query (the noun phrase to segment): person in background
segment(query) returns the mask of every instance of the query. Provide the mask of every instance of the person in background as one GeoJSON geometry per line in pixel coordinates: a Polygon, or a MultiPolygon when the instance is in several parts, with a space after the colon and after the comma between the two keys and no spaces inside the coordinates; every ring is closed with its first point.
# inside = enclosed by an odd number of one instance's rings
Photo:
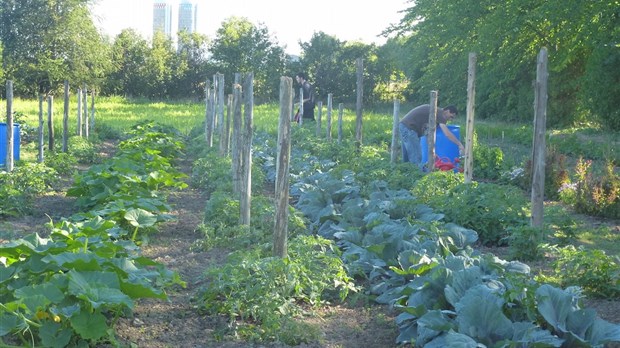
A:
{"type": "MultiPolygon", "coordinates": [[[[303,72],[299,72],[296,76],[296,81],[301,87],[303,91],[303,116],[304,120],[314,120],[314,112],[315,104],[314,89],[312,85],[308,82],[306,74],[303,72]]],[[[298,118],[299,110],[298,111],[295,120],[299,122],[298,118]]]]}
{"type": "MultiPolygon", "coordinates": [[[[423,104],[412,109],[399,121],[399,130],[401,138],[402,156],[403,162],[409,162],[414,164],[423,170],[421,145],[420,144],[420,138],[427,133],[430,113],[430,104],[423,104]]],[[[453,104],[444,108],[437,108],[436,120],[437,124],[447,138],[458,146],[460,154],[464,154],[464,146],[449,129],[446,124],[449,121],[454,119],[458,113],[457,109],[453,104]]]]}

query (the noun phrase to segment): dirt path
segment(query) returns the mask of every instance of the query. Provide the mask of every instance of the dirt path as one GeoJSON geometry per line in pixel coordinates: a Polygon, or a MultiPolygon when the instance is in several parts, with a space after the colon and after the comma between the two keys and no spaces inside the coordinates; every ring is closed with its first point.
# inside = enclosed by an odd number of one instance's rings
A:
{"type": "MultiPolygon", "coordinates": [[[[286,347],[279,343],[257,344],[232,340],[218,341],[214,338],[226,331],[228,323],[224,318],[200,314],[193,298],[204,284],[202,274],[207,267],[225,262],[227,251],[213,248],[207,252],[194,250],[191,245],[202,236],[195,230],[202,221],[207,197],[198,191],[188,188],[170,193],[169,202],[173,207],[172,213],[177,217],[176,221],[165,223],[157,234],[152,235],[149,244],[142,247],[143,255],[165,265],[170,269],[178,272],[187,284],[186,288],[176,287],[168,292],[169,301],[151,300],[142,300],[138,302],[132,318],[121,318],[116,329],[117,337],[123,345],[149,348],[172,347],[229,347],[286,347]]],[[[320,341],[298,347],[348,348],[359,347],[377,348],[394,347],[397,330],[394,320],[395,313],[390,313],[385,306],[359,304],[359,306],[334,306],[324,309],[318,316],[309,316],[305,320],[319,329],[323,336],[320,341]]],[[[188,174],[190,168],[187,163],[183,163],[182,170],[188,174]]]]}

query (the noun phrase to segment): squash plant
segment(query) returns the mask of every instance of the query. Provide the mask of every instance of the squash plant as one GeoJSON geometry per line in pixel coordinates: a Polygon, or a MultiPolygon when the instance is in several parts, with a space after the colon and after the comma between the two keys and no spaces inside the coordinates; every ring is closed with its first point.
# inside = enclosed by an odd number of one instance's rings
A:
{"type": "Polygon", "coordinates": [[[111,221],[97,218],[79,222],[64,221],[56,224],[48,238],[42,238],[36,233],[0,246],[1,256],[0,261],[0,337],[10,334],[15,335],[25,342],[38,342],[44,346],[59,347],[82,345],[104,339],[114,341],[113,332],[110,328],[119,316],[132,310],[135,298],[168,298],[160,285],[183,284],[178,275],[165,269],[162,265],[140,255],[138,247],[132,242],[119,238],[128,233],[111,221]]]}
{"type": "MultiPolygon", "coordinates": [[[[180,179],[184,176],[171,166],[171,160],[161,155],[162,151],[155,148],[138,149],[134,146],[123,146],[124,150],[116,157],[76,177],[74,186],[70,189],[71,195],[79,197],[78,202],[82,207],[90,210],[73,216],[55,225],[47,239],[34,234],[0,246],[0,337],[10,336],[11,341],[20,340],[24,345],[35,346],[64,347],[69,346],[84,347],[103,341],[115,343],[113,326],[118,317],[131,312],[136,298],[167,298],[164,288],[171,285],[185,285],[176,273],[170,271],[160,264],[140,255],[140,250],[135,241],[139,229],[153,228],[156,223],[170,219],[166,213],[170,210],[159,190],[164,187],[185,187],[180,179]]],[[[132,142],[144,146],[163,144],[167,156],[179,154],[171,149],[178,144],[173,141],[158,142],[156,136],[144,135],[148,142],[132,142]]]]}

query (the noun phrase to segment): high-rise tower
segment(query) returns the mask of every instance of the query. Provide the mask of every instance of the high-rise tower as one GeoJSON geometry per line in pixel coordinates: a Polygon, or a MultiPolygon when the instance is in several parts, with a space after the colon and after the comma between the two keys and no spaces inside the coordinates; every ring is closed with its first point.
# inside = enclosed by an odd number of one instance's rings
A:
{"type": "Polygon", "coordinates": [[[190,0],[181,0],[179,4],[178,13],[178,33],[184,30],[190,33],[196,32],[197,20],[197,5],[192,3],[190,0]]]}
{"type": "Polygon", "coordinates": [[[164,1],[159,0],[155,0],[153,6],[153,36],[157,32],[163,32],[166,36],[171,37],[172,33],[172,9],[171,5],[164,1]]]}

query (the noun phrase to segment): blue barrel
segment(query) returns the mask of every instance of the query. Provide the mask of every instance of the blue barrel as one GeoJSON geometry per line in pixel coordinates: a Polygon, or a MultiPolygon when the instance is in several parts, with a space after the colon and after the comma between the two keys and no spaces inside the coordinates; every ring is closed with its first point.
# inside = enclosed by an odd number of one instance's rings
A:
{"type": "MultiPolygon", "coordinates": [[[[458,146],[448,139],[439,126],[436,130],[435,149],[435,155],[441,158],[445,157],[447,158],[456,165],[457,164],[455,161],[459,156],[459,150],[458,146]]],[[[428,150],[427,137],[423,135],[420,139],[422,152],[422,163],[426,163],[428,160],[428,150]]],[[[449,129],[456,138],[460,140],[460,127],[457,125],[446,125],[449,129]]]]}
{"type": "MultiPolygon", "coordinates": [[[[7,152],[7,145],[8,141],[7,136],[7,123],[0,123],[0,166],[4,166],[6,162],[7,152]]],[[[20,152],[20,131],[19,124],[13,124],[13,157],[14,161],[19,160],[20,152]]]]}

